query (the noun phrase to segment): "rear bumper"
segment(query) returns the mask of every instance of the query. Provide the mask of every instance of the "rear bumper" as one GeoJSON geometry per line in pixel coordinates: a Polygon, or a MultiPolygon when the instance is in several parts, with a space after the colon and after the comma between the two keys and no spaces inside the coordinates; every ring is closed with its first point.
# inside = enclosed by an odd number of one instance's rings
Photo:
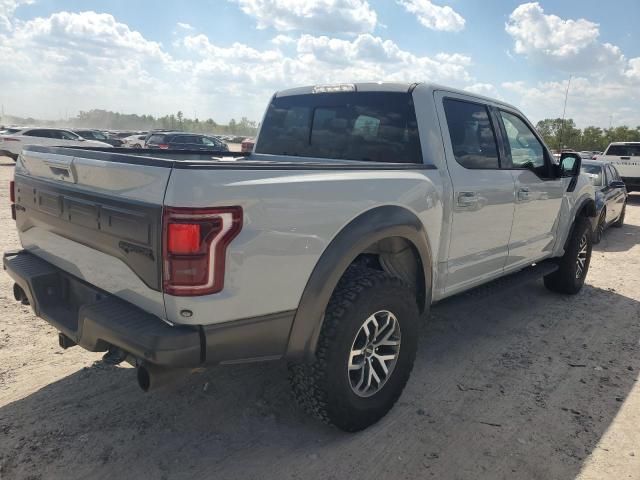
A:
{"type": "Polygon", "coordinates": [[[142,361],[165,367],[194,367],[204,364],[233,363],[280,358],[285,354],[291,325],[295,311],[206,326],[171,326],[159,318],[111,294],[105,292],[71,275],[31,253],[21,251],[5,253],[3,259],[4,269],[24,292],[36,315],[49,323],[75,343],[90,351],[106,351],[111,347],[117,347],[142,361]]]}
{"type": "Polygon", "coordinates": [[[66,273],[49,263],[30,253],[29,252],[5,253],[3,260],[4,269],[24,292],[36,315],[45,320],[76,343],[89,351],[107,351],[111,345],[117,347],[140,359],[157,365],[177,367],[195,366],[201,363],[201,351],[200,332],[197,327],[172,327],[156,317],[112,295],[106,293],[66,273]]]}

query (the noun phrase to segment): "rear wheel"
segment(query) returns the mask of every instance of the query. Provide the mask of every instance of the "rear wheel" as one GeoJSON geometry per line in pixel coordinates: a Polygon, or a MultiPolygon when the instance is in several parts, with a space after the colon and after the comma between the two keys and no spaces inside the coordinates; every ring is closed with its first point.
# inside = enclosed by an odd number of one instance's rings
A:
{"type": "Polygon", "coordinates": [[[578,217],[575,222],[574,228],[565,250],[565,254],[559,260],[559,268],[554,272],[544,277],[544,284],[549,290],[560,293],[572,294],[576,294],[581,290],[588,272],[592,250],[592,236],[591,225],[588,219],[583,217],[578,217]]]}
{"type": "Polygon", "coordinates": [[[619,217],[612,225],[612,226],[617,228],[621,228],[624,224],[626,209],[626,201],[623,205],[620,216],[619,217]]]}
{"type": "Polygon", "coordinates": [[[392,407],[402,392],[411,372],[416,353],[419,328],[419,314],[414,291],[398,279],[378,270],[364,268],[348,272],[338,285],[328,305],[319,339],[314,362],[308,363],[292,364],[288,367],[294,396],[299,404],[314,416],[345,431],[357,431],[365,428],[382,418],[392,407]]]}

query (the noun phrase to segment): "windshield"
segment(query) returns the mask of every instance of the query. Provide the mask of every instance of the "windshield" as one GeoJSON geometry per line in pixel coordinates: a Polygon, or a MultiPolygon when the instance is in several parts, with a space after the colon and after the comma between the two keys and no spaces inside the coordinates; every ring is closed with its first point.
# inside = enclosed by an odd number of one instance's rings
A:
{"type": "Polygon", "coordinates": [[[583,173],[588,176],[593,186],[600,187],[603,185],[603,178],[602,167],[598,165],[589,165],[583,164],[581,169],[583,173]]]}
{"type": "Polygon", "coordinates": [[[416,119],[411,94],[402,92],[349,92],[345,93],[323,93],[287,96],[274,99],[268,108],[255,151],[256,153],[333,159],[405,163],[422,163],[416,119]]]}

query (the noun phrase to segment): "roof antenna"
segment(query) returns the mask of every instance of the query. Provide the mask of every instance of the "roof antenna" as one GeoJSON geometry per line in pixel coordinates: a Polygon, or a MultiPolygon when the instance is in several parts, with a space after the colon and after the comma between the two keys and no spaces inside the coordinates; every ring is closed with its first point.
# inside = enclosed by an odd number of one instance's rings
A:
{"type": "Polygon", "coordinates": [[[562,150],[562,134],[564,130],[565,126],[565,118],[568,95],[572,77],[570,74],[565,94],[564,104],[562,118],[559,135],[558,142],[558,150],[561,156],[562,150]]]}

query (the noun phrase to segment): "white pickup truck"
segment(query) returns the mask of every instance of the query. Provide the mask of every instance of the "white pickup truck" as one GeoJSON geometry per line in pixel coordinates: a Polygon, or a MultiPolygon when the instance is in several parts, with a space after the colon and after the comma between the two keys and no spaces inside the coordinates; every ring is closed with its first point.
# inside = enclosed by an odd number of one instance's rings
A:
{"type": "Polygon", "coordinates": [[[640,142],[612,142],[607,148],[603,155],[596,157],[600,161],[610,162],[614,164],[626,186],[628,192],[636,191],[640,191],[640,142]]]}
{"type": "Polygon", "coordinates": [[[136,366],[138,382],[145,391],[167,382],[185,369],[213,364],[288,359],[294,397],[314,415],[347,431],[361,430],[381,418],[399,397],[410,375],[418,343],[418,331],[432,303],[504,276],[543,276],[547,288],[573,295],[582,288],[589,266],[595,210],[593,186],[580,172],[580,156],[568,153],[559,166],[523,113],[509,104],[465,92],[428,84],[393,84],[365,83],[297,88],[276,93],[269,104],[252,155],[222,159],[203,152],[27,147],[18,158],[10,197],[23,250],[4,254],[4,267],[15,282],[15,299],[31,304],[36,314],[59,329],[60,346],[107,352],[105,360],[115,363],[126,360],[136,366]]]}

